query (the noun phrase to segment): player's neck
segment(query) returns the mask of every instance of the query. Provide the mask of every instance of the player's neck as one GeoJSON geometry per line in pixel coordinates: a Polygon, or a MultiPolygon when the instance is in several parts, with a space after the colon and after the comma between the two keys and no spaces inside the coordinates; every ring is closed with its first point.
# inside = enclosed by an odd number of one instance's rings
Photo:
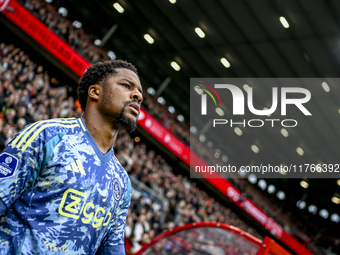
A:
{"type": "Polygon", "coordinates": [[[104,119],[98,114],[89,114],[91,113],[85,111],[83,118],[87,128],[98,147],[102,153],[106,154],[112,147],[115,143],[115,142],[118,132],[117,130],[113,130],[111,125],[104,119]]]}

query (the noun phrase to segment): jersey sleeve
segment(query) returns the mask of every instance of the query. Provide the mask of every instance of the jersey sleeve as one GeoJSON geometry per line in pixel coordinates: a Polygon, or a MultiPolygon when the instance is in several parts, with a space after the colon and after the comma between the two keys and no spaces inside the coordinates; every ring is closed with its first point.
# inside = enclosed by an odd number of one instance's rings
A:
{"type": "Polygon", "coordinates": [[[34,128],[36,124],[33,124],[25,127],[22,131],[18,133],[12,141],[8,144],[0,155],[0,217],[21,194],[24,190],[34,182],[38,175],[43,164],[44,150],[44,146],[46,142],[44,132],[39,132],[34,128]]]}
{"type": "Polygon", "coordinates": [[[109,255],[113,254],[118,255],[125,255],[124,238],[124,233],[127,215],[130,204],[132,190],[131,183],[126,173],[127,179],[127,188],[125,193],[125,197],[122,201],[116,213],[113,225],[104,239],[96,255],[109,255]]]}

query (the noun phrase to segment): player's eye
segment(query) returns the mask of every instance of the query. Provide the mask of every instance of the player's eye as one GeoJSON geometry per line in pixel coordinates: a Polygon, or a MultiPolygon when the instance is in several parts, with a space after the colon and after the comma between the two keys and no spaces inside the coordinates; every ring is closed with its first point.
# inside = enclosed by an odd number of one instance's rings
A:
{"type": "Polygon", "coordinates": [[[131,85],[127,84],[124,84],[122,85],[129,89],[131,88],[131,85]]]}

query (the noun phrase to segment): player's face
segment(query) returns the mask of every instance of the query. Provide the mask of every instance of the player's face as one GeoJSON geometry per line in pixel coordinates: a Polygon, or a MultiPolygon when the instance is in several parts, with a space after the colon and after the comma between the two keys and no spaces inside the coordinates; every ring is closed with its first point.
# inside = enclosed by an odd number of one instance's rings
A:
{"type": "Polygon", "coordinates": [[[114,123],[116,129],[127,129],[128,132],[132,132],[136,128],[137,122],[140,110],[140,105],[143,99],[142,94],[142,88],[138,76],[132,71],[128,69],[122,68],[116,69],[118,73],[108,78],[105,84],[103,84],[102,96],[100,102],[99,102],[104,114],[114,123]]]}

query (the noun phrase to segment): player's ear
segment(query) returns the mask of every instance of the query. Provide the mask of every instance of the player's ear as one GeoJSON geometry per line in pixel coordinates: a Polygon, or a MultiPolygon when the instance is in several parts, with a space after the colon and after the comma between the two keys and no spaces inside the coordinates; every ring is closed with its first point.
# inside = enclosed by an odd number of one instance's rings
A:
{"type": "Polygon", "coordinates": [[[94,85],[89,86],[88,92],[88,96],[92,99],[94,100],[98,100],[99,98],[100,90],[100,86],[98,84],[94,84],[94,85]]]}

